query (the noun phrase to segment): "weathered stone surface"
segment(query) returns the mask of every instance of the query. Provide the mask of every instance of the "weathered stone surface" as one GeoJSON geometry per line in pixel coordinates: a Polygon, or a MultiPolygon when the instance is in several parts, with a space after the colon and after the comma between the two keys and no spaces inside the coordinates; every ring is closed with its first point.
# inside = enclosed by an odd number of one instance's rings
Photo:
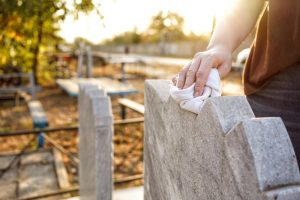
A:
{"type": "Polygon", "coordinates": [[[288,134],[280,118],[262,118],[260,119],[251,119],[242,121],[232,130],[228,134],[225,138],[226,154],[238,186],[240,191],[250,191],[249,188],[251,184],[254,191],[257,187],[257,182],[259,191],[265,191],[277,188],[286,185],[295,185],[300,183],[300,179],[298,167],[292,145],[289,139],[288,134]]]}
{"type": "MultiPolygon", "coordinates": [[[[17,162],[15,162],[14,165],[9,168],[2,176],[0,182],[0,184],[5,183],[9,183],[18,181],[17,180],[17,162]]],[[[15,156],[11,155],[1,155],[0,160],[0,170],[5,170],[9,165],[12,161],[15,156]]]]}
{"type": "MultiPolygon", "coordinates": [[[[25,152],[20,158],[18,154],[2,154],[0,158],[0,170],[2,170],[9,166],[14,158],[14,163],[4,174],[1,178],[0,183],[0,199],[6,199],[27,198],[59,190],[60,188],[58,184],[58,174],[56,173],[54,159],[51,150],[45,149],[31,152],[25,152]]],[[[52,196],[43,199],[60,199],[62,196],[52,196]]],[[[60,166],[63,168],[65,166],[60,166]]]]}
{"type": "Polygon", "coordinates": [[[53,156],[51,152],[49,151],[39,151],[41,152],[36,152],[33,154],[24,154],[21,158],[21,165],[32,164],[37,163],[41,163],[45,164],[48,163],[52,163],[53,161],[53,156]]]}
{"type": "Polygon", "coordinates": [[[34,163],[36,164],[29,164],[21,166],[20,165],[19,172],[19,177],[18,194],[19,198],[31,197],[34,196],[47,193],[56,191],[60,188],[58,188],[58,183],[57,181],[53,163],[45,164],[40,164],[34,163]]]}
{"type": "Polygon", "coordinates": [[[11,200],[16,199],[17,195],[16,197],[17,191],[17,182],[10,182],[6,183],[0,183],[0,199],[7,200],[11,200]]]}
{"type": "Polygon", "coordinates": [[[0,183],[5,182],[3,183],[13,182],[17,181],[17,168],[15,167],[10,168],[8,171],[7,170],[1,178],[0,183]]]}
{"type": "Polygon", "coordinates": [[[0,158],[0,170],[2,170],[8,167],[10,163],[14,158],[14,156],[10,155],[1,155],[0,158]]]}
{"type": "Polygon", "coordinates": [[[265,193],[266,195],[266,199],[269,200],[298,200],[300,195],[300,190],[299,186],[290,186],[286,187],[282,187],[278,189],[275,189],[265,193]]]}
{"type": "Polygon", "coordinates": [[[112,125],[112,116],[110,99],[103,91],[92,85],[80,85],[79,106],[79,120],[80,126],[79,130],[80,134],[80,150],[79,154],[80,158],[80,193],[81,199],[112,200],[112,136],[113,132],[112,125]]]}
{"type": "Polygon", "coordinates": [[[199,115],[182,110],[169,96],[169,87],[167,81],[150,80],[145,83],[145,122],[144,153],[145,169],[144,192],[146,200],[175,199],[202,200],[262,200],[277,199],[300,200],[300,179],[299,172],[293,149],[287,133],[282,121],[278,118],[255,119],[252,111],[245,97],[220,97],[208,99],[199,115]]]}

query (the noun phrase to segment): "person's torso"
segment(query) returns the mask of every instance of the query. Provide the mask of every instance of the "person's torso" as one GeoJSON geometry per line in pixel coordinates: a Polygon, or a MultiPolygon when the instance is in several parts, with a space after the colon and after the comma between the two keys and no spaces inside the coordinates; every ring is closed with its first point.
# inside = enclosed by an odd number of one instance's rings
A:
{"type": "Polygon", "coordinates": [[[269,0],[269,4],[263,14],[260,20],[255,41],[254,42],[248,59],[245,67],[243,79],[246,95],[253,93],[262,87],[276,74],[288,67],[300,62],[300,0],[269,0]]]}

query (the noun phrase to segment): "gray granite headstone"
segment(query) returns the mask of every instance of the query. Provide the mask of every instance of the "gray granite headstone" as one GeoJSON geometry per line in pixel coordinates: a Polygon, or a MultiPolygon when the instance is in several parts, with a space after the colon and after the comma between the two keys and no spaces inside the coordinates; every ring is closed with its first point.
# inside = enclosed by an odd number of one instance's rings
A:
{"type": "Polygon", "coordinates": [[[167,81],[155,80],[148,80],[145,85],[145,121],[144,154],[145,175],[144,179],[144,194],[145,200],[300,200],[300,176],[294,151],[284,124],[280,118],[264,118],[256,119],[245,97],[218,97],[208,99],[202,109],[201,113],[197,115],[181,109],[169,95],[169,85],[167,81]]]}
{"type": "Polygon", "coordinates": [[[112,198],[112,143],[112,138],[113,130],[112,125],[113,123],[110,99],[103,90],[98,89],[95,85],[80,85],[79,106],[79,119],[80,127],[79,125],[80,143],[79,147],[80,167],[79,173],[80,179],[80,196],[82,200],[88,199],[89,200],[111,200],[112,198]]]}

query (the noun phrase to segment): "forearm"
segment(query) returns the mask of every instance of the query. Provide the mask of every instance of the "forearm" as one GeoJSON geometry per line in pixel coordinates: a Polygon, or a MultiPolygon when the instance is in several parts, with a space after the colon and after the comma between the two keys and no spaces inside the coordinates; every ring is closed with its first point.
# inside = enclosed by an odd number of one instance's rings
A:
{"type": "Polygon", "coordinates": [[[222,48],[232,53],[239,45],[245,38],[254,26],[262,9],[264,4],[264,0],[253,0],[249,1],[243,0],[239,0],[239,1],[232,10],[221,18],[221,20],[218,20],[215,30],[209,43],[208,48],[209,49],[217,47],[222,48]]]}
{"type": "Polygon", "coordinates": [[[222,77],[229,73],[232,63],[232,53],[251,30],[255,24],[264,5],[264,0],[238,0],[231,12],[223,16],[217,23],[217,25],[206,51],[196,53],[192,61],[186,65],[180,73],[177,84],[180,89],[188,88],[190,86],[195,82],[194,91],[194,96],[198,96],[202,94],[205,85],[208,79],[208,76],[212,68],[217,68],[220,76],[222,77]]]}

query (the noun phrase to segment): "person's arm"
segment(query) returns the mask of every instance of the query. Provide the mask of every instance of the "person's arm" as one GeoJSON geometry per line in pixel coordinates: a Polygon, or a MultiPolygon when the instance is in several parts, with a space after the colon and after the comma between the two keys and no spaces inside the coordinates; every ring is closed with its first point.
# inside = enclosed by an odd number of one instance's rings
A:
{"type": "Polygon", "coordinates": [[[221,77],[225,76],[230,70],[232,62],[232,53],[238,46],[251,30],[254,26],[262,9],[264,4],[264,0],[239,0],[234,8],[228,13],[217,23],[216,28],[213,34],[206,51],[196,53],[193,60],[183,68],[179,75],[177,86],[182,89],[190,86],[195,82],[195,96],[201,95],[210,71],[213,67],[217,68],[221,77]]]}

